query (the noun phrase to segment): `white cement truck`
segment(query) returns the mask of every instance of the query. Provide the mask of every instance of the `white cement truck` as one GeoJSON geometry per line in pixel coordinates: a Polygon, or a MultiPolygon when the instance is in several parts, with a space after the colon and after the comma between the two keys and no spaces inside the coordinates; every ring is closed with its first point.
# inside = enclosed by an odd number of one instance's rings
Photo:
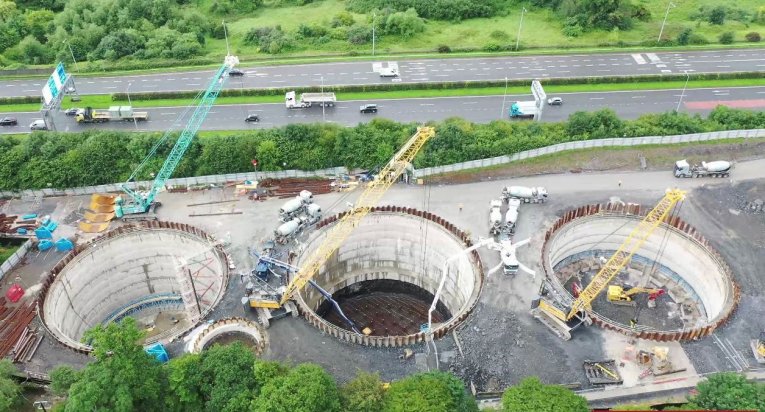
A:
{"type": "Polygon", "coordinates": [[[680,160],[675,163],[674,173],[675,177],[695,178],[700,177],[727,177],[730,175],[731,163],[727,161],[722,161],[702,162],[701,165],[695,164],[692,166],[685,160],[680,160]]]}
{"type": "Polygon", "coordinates": [[[502,224],[502,218],[501,209],[502,201],[496,199],[491,201],[490,215],[489,218],[490,234],[495,235],[499,234],[502,224]]]}
{"type": "Polygon", "coordinates": [[[541,187],[510,186],[509,186],[504,188],[503,187],[502,197],[507,201],[513,198],[519,199],[526,203],[543,203],[547,200],[548,194],[545,188],[541,187]]]}
{"type": "Polygon", "coordinates": [[[302,218],[295,218],[280,225],[274,232],[275,241],[280,244],[285,244],[291,239],[298,234],[305,224],[305,220],[302,218]]]}
{"type": "Polygon", "coordinates": [[[306,213],[309,219],[309,223],[314,223],[320,220],[322,216],[322,212],[321,208],[318,204],[312,203],[306,207],[306,213]]]}
{"type": "Polygon", "coordinates": [[[507,229],[510,233],[514,233],[516,224],[518,218],[519,212],[519,208],[521,203],[520,199],[516,198],[512,198],[508,200],[508,209],[505,215],[505,225],[507,229]]]}

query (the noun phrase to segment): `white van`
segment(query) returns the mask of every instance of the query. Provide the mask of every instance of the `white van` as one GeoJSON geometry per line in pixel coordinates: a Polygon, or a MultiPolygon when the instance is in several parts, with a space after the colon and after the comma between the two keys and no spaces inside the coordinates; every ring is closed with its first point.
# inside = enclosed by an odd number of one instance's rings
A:
{"type": "Polygon", "coordinates": [[[46,124],[45,124],[44,120],[40,119],[39,119],[30,124],[30,129],[34,131],[35,130],[47,130],[46,124]]]}

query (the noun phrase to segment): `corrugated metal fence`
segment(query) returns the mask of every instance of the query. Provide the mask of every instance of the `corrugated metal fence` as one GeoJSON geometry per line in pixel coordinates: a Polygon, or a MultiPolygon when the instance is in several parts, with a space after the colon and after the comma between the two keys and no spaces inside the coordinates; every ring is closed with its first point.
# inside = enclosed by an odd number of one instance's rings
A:
{"type": "Polygon", "coordinates": [[[5,274],[10,272],[24,257],[32,246],[32,240],[28,240],[19,247],[14,254],[9,257],[0,267],[0,280],[2,280],[5,274]]]}
{"type": "MultiPolygon", "coordinates": [[[[292,170],[267,172],[256,172],[216,175],[169,179],[166,184],[167,187],[182,186],[187,187],[250,180],[261,180],[269,178],[276,179],[333,176],[347,172],[347,168],[341,167],[311,171],[292,170]]],[[[96,193],[122,192],[122,184],[109,184],[104,185],[63,189],[51,189],[25,190],[20,192],[0,191],[0,196],[13,197],[36,197],[53,196],[84,195],[96,193]]],[[[131,188],[135,189],[136,186],[146,188],[151,186],[150,180],[136,183],[132,183],[131,188]]]]}
{"type": "Polygon", "coordinates": [[[433,175],[490,166],[505,164],[515,161],[536,157],[548,154],[570,150],[603,147],[652,145],[653,144],[667,144],[697,142],[703,141],[727,139],[765,137],[765,129],[754,129],[750,130],[738,130],[667,136],[654,136],[623,138],[615,138],[575,141],[557,144],[514,154],[447,165],[420,169],[416,170],[416,177],[420,178],[433,175]]]}

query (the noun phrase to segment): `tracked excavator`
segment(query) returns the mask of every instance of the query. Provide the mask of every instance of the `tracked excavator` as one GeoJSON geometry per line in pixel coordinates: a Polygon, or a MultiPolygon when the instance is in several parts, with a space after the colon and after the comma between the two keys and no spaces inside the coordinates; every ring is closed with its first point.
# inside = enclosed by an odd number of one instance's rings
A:
{"type": "Polygon", "coordinates": [[[583,324],[588,326],[592,324],[592,320],[588,313],[592,310],[591,305],[595,299],[629,262],[632,257],[642,246],[648,238],[670,214],[676,204],[685,198],[685,192],[677,189],[668,189],[663,197],[658,203],[638,224],[630,233],[614,254],[605,263],[581,293],[573,301],[571,296],[563,293],[555,288],[549,279],[544,279],[541,285],[538,297],[532,301],[531,315],[547,326],[557,335],[564,340],[571,340],[571,331],[583,324]]]}
{"type": "Polygon", "coordinates": [[[622,286],[614,285],[609,285],[607,291],[607,300],[613,304],[627,306],[635,306],[636,303],[632,296],[642,293],[648,293],[648,298],[647,305],[650,309],[656,307],[656,299],[665,293],[664,289],[659,289],[639,287],[635,287],[625,290],[622,286]]]}

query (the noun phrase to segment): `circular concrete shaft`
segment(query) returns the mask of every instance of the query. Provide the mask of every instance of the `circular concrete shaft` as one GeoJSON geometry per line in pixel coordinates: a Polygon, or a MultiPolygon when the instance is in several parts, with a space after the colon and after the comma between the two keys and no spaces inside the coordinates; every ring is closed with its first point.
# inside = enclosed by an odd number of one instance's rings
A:
{"type": "MultiPolygon", "coordinates": [[[[628,285],[632,287],[661,288],[669,295],[657,300],[657,308],[647,308],[647,297],[634,296],[634,303],[640,307],[639,313],[634,307],[615,309],[615,304],[606,301],[606,288],[593,303],[590,314],[596,324],[633,336],[661,341],[694,339],[709,334],[731,315],[740,297],[739,290],[726,263],[701,235],[679,218],[673,217],[658,227],[633,257],[629,265],[609,285],[628,285]],[[630,326],[628,320],[639,314],[637,326],[630,326]]],[[[618,248],[647,212],[636,205],[609,204],[586,206],[567,213],[548,231],[542,252],[543,268],[559,293],[564,293],[571,299],[572,281],[580,282],[583,289],[591,278],[618,248]]]]}
{"type": "MultiPolygon", "coordinates": [[[[315,313],[326,299],[313,287],[308,285],[299,293],[298,302],[302,312],[311,323],[327,333],[347,341],[374,346],[394,346],[411,344],[422,341],[426,335],[419,331],[419,326],[428,323],[427,310],[438,287],[445,262],[454,256],[440,298],[441,310],[434,314],[433,336],[440,337],[464,320],[477,302],[483,282],[483,273],[478,253],[462,253],[469,245],[467,236],[449,223],[430,213],[396,207],[380,207],[365,217],[336,253],[331,256],[313,280],[330,294],[358,287],[363,282],[367,285],[372,281],[398,282],[405,289],[414,285],[431,295],[407,313],[404,300],[388,316],[412,316],[413,318],[397,324],[407,324],[407,335],[373,336],[385,328],[380,324],[368,323],[371,310],[367,310],[366,317],[352,309],[345,314],[355,322],[359,331],[367,327],[373,332],[370,336],[360,335],[350,331],[348,326],[339,327],[315,313]],[[452,316],[440,323],[436,323],[439,315],[444,313],[452,316]]],[[[333,217],[320,223],[308,241],[297,265],[316,248],[326,236],[326,227],[339,217],[333,217]]]]}
{"type": "Polygon", "coordinates": [[[220,339],[234,335],[238,338],[243,338],[251,344],[249,345],[257,355],[262,353],[266,346],[267,340],[265,332],[261,326],[257,323],[240,317],[229,318],[221,319],[205,327],[198,333],[193,336],[188,345],[190,352],[199,353],[220,339]]]}
{"type": "Polygon", "coordinates": [[[176,312],[183,322],[168,322],[167,329],[159,331],[150,341],[166,340],[185,332],[210,311],[220,300],[227,284],[228,266],[225,254],[222,249],[214,244],[214,239],[198,229],[187,225],[164,222],[150,222],[140,225],[123,226],[77,248],[63,259],[54,268],[44,284],[39,312],[45,326],[57,340],[77,350],[89,351],[90,347],[81,342],[83,334],[92,327],[128,316],[145,319],[159,312],[176,312]]]}

